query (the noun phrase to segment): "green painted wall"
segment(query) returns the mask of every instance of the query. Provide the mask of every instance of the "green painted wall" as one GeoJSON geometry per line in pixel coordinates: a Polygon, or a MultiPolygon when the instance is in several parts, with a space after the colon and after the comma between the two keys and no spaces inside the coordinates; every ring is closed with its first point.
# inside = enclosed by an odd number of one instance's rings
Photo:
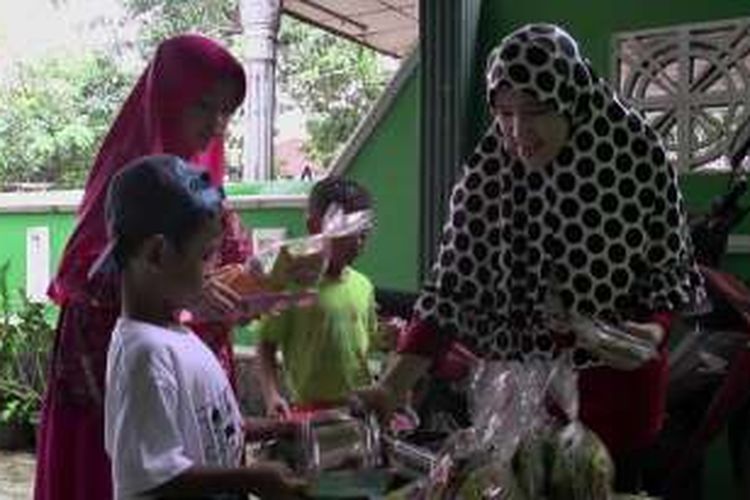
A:
{"type": "Polygon", "coordinates": [[[287,237],[303,236],[306,232],[305,225],[305,212],[303,209],[289,208],[275,208],[276,209],[241,210],[240,215],[245,226],[249,229],[255,228],[278,227],[286,227],[288,232],[287,237]]]}
{"type": "Polygon", "coordinates": [[[353,161],[346,173],[369,188],[374,199],[377,219],[377,224],[364,253],[357,261],[356,267],[370,277],[377,286],[406,290],[417,290],[418,284],[417,264],[419,212],[419,111],[420,79],[416,70],[402,88],[394,103],[353,161]]]}
{"type": "Polygon", "coordinates": [[[14,302],[18,302],[15,291],[20,287],[25,287],[26,279],[26,232],[29,227],[45,226],[49,227],[51,270],[56,269],[60,255],[69,235],[73,228],[74,214],[70,213],[56,213],[40,214],[0,214],[0,264],[10,260],[9,282],[14,302]]]}
{"type": "MultiPolygon", "coordinates": [[[[25,287],[26,277],[26,232],[28,228],[39,226],[48,226],[50,235],[50,274],[54,276],[60,256],[74,225],[76,215],[72,213],[0,213],[0,264],[11,261],[9,284],[13,294],[14,303],[18,302],[15,291],[20,287],[25,287]]],[[[279,227],[287,227],[289,237],[305,234],[304,210],[297,208],[263,208],[241,210],[240,215],[248,228],[279,227]]],[[[227,191],[232,194],[302,194],[307,192],[312,183],[286,183],[268,183],[265,187],[254,184],[229,186],[227,191]]]]}

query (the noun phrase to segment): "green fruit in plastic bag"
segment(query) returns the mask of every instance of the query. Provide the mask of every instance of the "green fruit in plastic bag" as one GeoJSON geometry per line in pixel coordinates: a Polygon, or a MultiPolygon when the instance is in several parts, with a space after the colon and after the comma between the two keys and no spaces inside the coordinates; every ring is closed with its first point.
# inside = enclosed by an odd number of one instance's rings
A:
{"type": "Polygon", "coordinates": [[[556,435],[556,446],[557,450],[550,474],[550,500],[606,500],[612,497],[612,487],[614,476],[614,465],[606,448],[599,438],[591,431],[576,422],[563,427],[556,435]]]}

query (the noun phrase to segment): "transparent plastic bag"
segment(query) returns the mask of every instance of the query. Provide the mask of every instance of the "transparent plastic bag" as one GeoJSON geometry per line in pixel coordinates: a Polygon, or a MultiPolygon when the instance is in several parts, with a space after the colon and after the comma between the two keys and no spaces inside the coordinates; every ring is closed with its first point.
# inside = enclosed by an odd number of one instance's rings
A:
{"type": "Polygon", "coordinates": [[[338,238],[350,237],[370,230],[373,226],[374,217],[370,210],[347,213],[337,204],[332,204],[323,217],[321,233],[303,237],[283,240],[252,256],[243,264],[233,264],[221,267],[209,276],[209,280],[217,280],[220,286],[228,287],[240,300],[233,304],[234,310],[227,310],[203,300],[190,307],[192,319],[199,321],[238,321],[244,318],[251,318],[263,313],[311,303],[314,298],[314,290],[328,269],[331,257],[332,242],[338,238]]]}
{"type": "Polygon", "coordinates": [[[658,357],[659,353],[655,344],[647,339],[639,337],[614,324],[597,319],[576,315],[572,315],[570,319],[570,327],[587,348],[610,366],[625,370],[633,370],[647,362],[658,357]]]}
{"type": "Polygon", "coordinates": [[[562,361],[533,361],[524,363],[484,363],[475,376],[472,385],[473,426],[455,435],[446,446],[425,488],[426,498],[468,500],[525,500],[536,499],[559,500],[609,500],[612,495],[613,465],[605,447],[594,434],[578,422],[578,402],[577,373],[562,361]]]}
{"type": "Polygon", "coordinates": [[[579,402],[578,397],[577,372],[563,362],[555,362],[542,372],[546,381],[542,389],[543,395],[537,408],[538,419],[526,429],[510,461],[510,469],[516,497],[509,498],[561,500],[609,500],[613,495],[614,466],[606,448],[596,435],[578,420],[579,402]]]}
{"type": "Polygon", "coordinates": [[[307,237],[285,240],[273,245],[252,257],[246,266],[264,281],[266,288],[276,291],[291,289],[310,288],[317,285],[327,269],[330,258],[330,242],[324,235],[320,234],[307,237]]]}
{"type": "Polygon", "coordinates": [[[608,365],[618,369],[627,370],[636,369],[648,361],[657,358],[659,354],[657,347],[652,341],[635,335],[618,325],[598,318],[588,317],[566,309],[563,305],[556,282],[552,280],[546,296],[545,305],[548,324],[553,325],[552,329],[568,329],[573,332],[583,345],[608,365]]]}
{"type": "Polygon", "coordinates": [[[323,218],[321,232],[310,236],[284,240],[272,245],[267,249],[252,257],[248,262],[247,267],[264,276],[269,287],[274,290],[307,288],[316,286],[327,270],[331,257],[332,243],[335,239],[354,236],[370,230],[374,224],[374,217],[371,209],[347,213],[335,202],[328,209],[323,218]]]}

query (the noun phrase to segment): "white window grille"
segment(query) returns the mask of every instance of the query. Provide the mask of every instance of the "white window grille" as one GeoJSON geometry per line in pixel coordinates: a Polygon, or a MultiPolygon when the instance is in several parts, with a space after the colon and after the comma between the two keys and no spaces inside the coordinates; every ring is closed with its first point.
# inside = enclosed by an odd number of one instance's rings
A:
{"type": "Polygon", "coordinates": [[[614,57],[613,81],[622,98],[640,110],[648,121],[663,137],[669,158],[678,166],[681,172],[696,171],[725,171],[730,168],[725,156],[728,144],[739,124],[749,117],[750,109],[750,17],[717,22],[683,25],[650,30],[617,34],[614,38],[614,57]]]}

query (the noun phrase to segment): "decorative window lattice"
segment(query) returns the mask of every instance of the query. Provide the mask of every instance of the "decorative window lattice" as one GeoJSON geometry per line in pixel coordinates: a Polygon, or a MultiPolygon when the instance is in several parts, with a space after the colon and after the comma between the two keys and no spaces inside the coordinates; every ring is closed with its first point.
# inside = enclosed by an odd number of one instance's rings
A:
{"type": "Polygon", "coordinates": [[[622,98],[641,110],[646,119],[662,136],[670,159],[683,171],[724,171],[730,168],[724,156],[729,142],[737,128],[750,114],[750,17],[728,21],[685,25],[659,29],[619,34],[615,36],[614,83],[622,98]]]}

